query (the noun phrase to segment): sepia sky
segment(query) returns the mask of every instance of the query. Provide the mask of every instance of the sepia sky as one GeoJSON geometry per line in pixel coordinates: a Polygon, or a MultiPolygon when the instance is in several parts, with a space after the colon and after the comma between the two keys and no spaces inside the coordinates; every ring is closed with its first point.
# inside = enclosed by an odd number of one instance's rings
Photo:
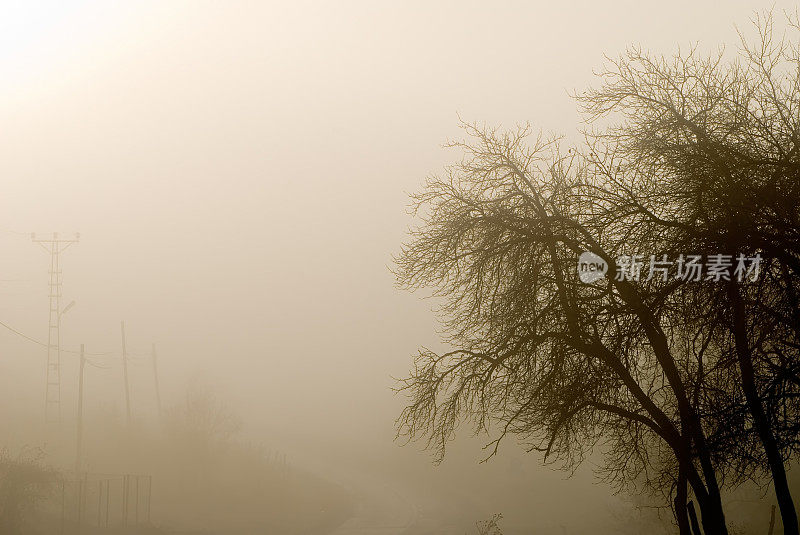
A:
{"type": "MultiPolygon", "coordinates": [[[[403,376],[418,345],[438,346],[432,302],[395,290],[389,269],[411,220],[405,212],[409,193],[454,157],[440,146],[458,134],[458,119],[508,125],[522,122],[575,139],[580,119],[568,94],[593,83],[592,70],[633,43],[663,54],[699,41],[702,47],[736,46],[736,24],[746,29],[754,2],[213,2],[43,3],[0,2],[0,320],[41,341],[47,336],[47,255],[30,242],[29,232],[81,232],[81,242],[63,256],[64,300],[78,303],[63,319],[64,346],[109,353],[87,379],[87,387],[108,406],[120,405],[119,322],[125,318],[133,361],[133,403],[136,414],[152,413],[153,399],[147,358],[152,341],[158,344],[167,401],[179,398],[186,383],[195,380],[214,385],[252,424],[311,439],[334,436],[343,443],[361,435],[367,441],[389,439],[400,401],[391,394],[392,376],[403,376]]],[[[44,349],[0,328],[0,402],[43,399],[44,349]]],[[[64,355],[65,376],[75,373],[75,356],[64,355]]],[[[74,399],[74,381],[64,381],[65,403],[74,399]]],[[[794,3],[774,2],[776,14],[794,3]]]]}

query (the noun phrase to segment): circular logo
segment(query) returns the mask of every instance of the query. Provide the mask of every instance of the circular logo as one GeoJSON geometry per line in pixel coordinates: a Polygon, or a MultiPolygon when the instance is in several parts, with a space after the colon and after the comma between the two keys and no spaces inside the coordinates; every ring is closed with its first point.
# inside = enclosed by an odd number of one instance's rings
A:
{"type": "Polygon", "coordinates": [[[608,265],[601,257],[589,251],[584,251],[578,258],[577,270],[579,278],[583,283],[591,283],[604,278],[608,270],[608,265]]]}

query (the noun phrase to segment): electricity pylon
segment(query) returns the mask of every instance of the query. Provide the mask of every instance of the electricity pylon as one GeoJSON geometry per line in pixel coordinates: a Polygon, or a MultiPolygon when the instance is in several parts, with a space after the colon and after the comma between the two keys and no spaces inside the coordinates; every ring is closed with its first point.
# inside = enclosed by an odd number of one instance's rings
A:
{"type": "Polygon", "coordinates": [[[58,233],[53,233],[51,238],[38,238],[35,234],[31,234],[32,241],[39,244],[44,250],[50,254],[49,287],[49,322],[47,348],[46,382],[45,393],[45,421],[55,423],[60,422],[61,416],[61,370],[60,365],[61,359],[60,330],[61,317],[75,302],[70,303],[65,309],[61,309],[62,284],[59,257],[70,245],[78,242],[80,236],[77,232],[73,238],[59,238],[58,233]]]}

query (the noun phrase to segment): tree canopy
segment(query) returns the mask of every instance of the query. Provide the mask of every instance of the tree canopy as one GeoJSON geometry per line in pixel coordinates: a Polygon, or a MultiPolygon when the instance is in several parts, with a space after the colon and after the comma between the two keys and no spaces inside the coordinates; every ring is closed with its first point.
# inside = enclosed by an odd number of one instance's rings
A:
{"type": "Polygon", "coordinates": [[[653,56],[634,48],[608,63],[598,87],[575,96],[591,124],[583,145],[565,148],[558,139],[533,134],[529,126],[507,131],[464,123],[466,139],[449,144],[463,156],[413,197],[417,225],[397,258],[396,276],[401,287],[433,289],[442,301],[442,319],[451,351],[442,354],[420,349],[410,375],[399,385],[410,401],[397,422],[400,436],[425,437],[440,459],[457,426],[465,421],[490,434],[489,456],[507,435],[572,469],[597,446],[605,446],[602,473],[619,488],[642,483],[669,496],[681,533],[689,533],[686,499],[697,500],[706,534],[727,533],[720,489],[749,480],[774,482],[786,534],[797,533],[797,518],[786,481],[785,464],[797,452],[800,328],[798,303],[800,262],[800,55],[796,32],[777,37],[770,17],[757,20],[758,42],[743,40],[737,57],[730,60],[724,51],[705,57],[695,48],[671,58],[653,56]],[[588,252],[608,273],[592,282],[582,281],[577,270],[578,258],[588,252]],[[700,263],[707,268],[701,274],[690,270],[700,263]]]}

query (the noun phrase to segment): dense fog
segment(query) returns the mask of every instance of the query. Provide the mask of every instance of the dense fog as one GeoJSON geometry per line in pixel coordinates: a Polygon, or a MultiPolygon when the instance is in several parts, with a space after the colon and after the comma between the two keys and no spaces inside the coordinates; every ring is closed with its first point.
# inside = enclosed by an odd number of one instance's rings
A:
{"type": "MultiPolygon", "coordinates": [[[[738,44],[737,25],[748,33],[753,2],[508,2],[154,2],[0,3],[0,447],[4,459],[59,472],[60,482],[28,515],[30,533],[183,533],[432,534],[495,533],[482,524],[500,513],[502,533],[676,533],[670,510],[653,506],[649,496],[617,492],[594,473],[603,444],[573,473],[550,466],[508,437],[495,457],[483,463],[490,438],[460,426],[441,465],[421,441],[396,440],[396,421],[408,399],[394,391],[420,347],[446,351],[432,293],[403,291],[395,286],[394,259],[415,220],[408,212],[409,194],[421,190],[426,178],[461,157],[442,144],[463,136],[459,121],[508,127],[523,123],[579,143],[583,122],[571,94],[594,83],[593,69],[633,44],[664,55],[698,42],[702,52],[738,44]],[[80,239],[59,255],[61,280],[60,317],[60,422],[45,421],[50,246],[53,232],[61,239],[80,239]],[[82,451],[76,459],[81,344],[85,344],[82,451]],[[130,419],[127,414],[123,360],[127,367],[130,419]]],[[[753,484],[730,498],[741,502],[729,515],[731,524],[766,532],[770,504],[753,484]]],[[[793,2],[778,2],[773,11],[778,15],[793,2]]]]}

